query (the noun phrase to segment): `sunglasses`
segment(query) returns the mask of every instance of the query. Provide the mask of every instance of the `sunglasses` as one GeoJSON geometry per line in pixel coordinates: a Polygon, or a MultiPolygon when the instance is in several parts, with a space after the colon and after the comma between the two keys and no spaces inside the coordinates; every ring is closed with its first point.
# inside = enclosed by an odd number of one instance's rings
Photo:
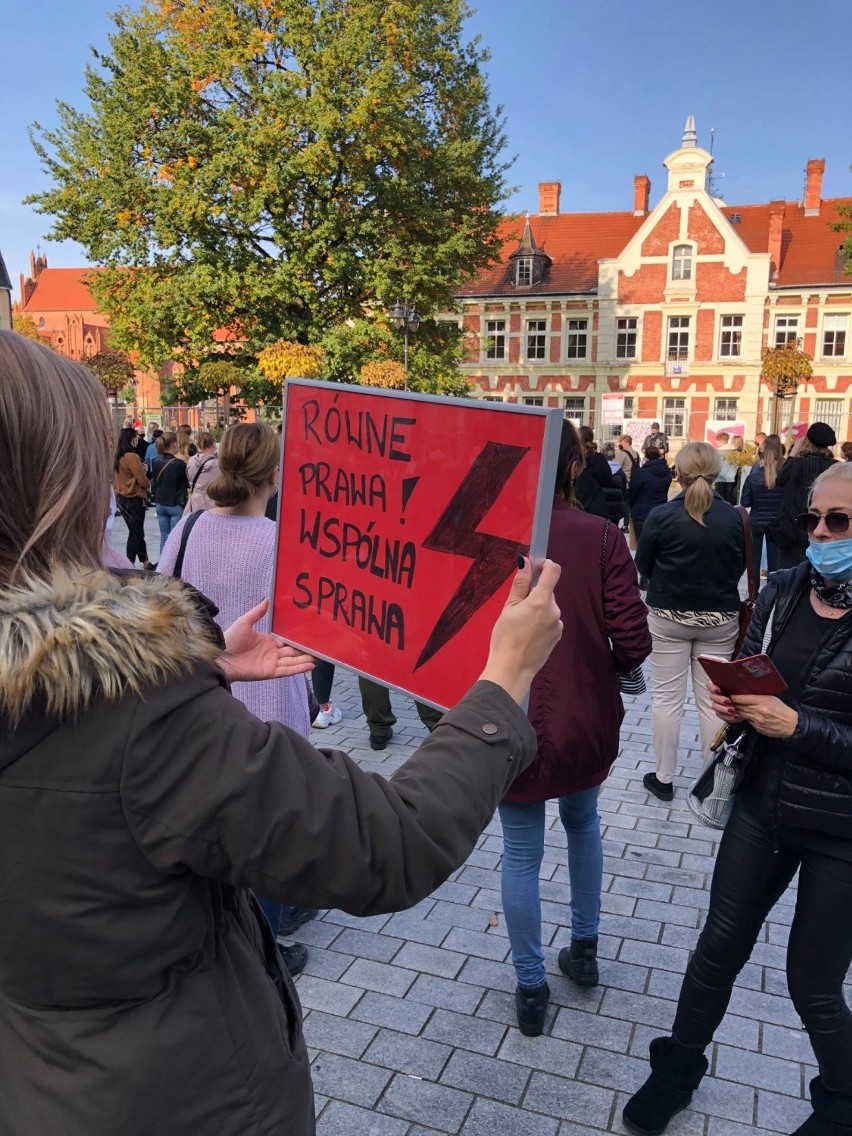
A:
{"type": "Polygon", "coordinates": [[[811,512],[806,512],[798,515],[795,520],[803,530],[812,535],[822,519],[827,529],[833,535],[844,534],[848,532],[851,518],[848,514],[838,511],[831,511],[821,516],[811,512]]]}

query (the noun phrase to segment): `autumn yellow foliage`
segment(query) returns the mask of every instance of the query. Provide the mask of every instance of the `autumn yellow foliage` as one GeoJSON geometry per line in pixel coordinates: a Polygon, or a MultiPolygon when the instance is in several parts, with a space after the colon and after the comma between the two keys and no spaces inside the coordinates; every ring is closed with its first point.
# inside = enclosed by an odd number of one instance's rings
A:
{"type": "Polygon", "coordinates": [[[399,362],[391,360],[384,360],[365,364],[360,372],[359,380],[362,385],[391,389],[403,389],[405,384],[405,369],[399,362]]]}
{"type": "Polygon", "coordinates": [[[324,354],[320,348],[286,340],[280,340],[274,344],[260,351],[258,355],[258,366],[262,374],[269,379],[282,381],[288,378],[318,378],[324,362],[324,354]]]}

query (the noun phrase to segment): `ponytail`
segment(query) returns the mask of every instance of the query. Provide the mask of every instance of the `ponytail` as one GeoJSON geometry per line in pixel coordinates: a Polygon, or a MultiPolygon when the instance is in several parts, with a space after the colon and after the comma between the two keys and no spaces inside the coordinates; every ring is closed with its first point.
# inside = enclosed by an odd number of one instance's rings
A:
{"type": "Polygon", "coordinates": [[[685,445],[678,454],[675,463],[678,479],[686,490],[684,504],[688,515],[701,526],[705,525],[704,517],[711,507],[714,497],[712,486],[721,471],[722,460],[717,450],[705,442],[695,442],[685,445]]]}

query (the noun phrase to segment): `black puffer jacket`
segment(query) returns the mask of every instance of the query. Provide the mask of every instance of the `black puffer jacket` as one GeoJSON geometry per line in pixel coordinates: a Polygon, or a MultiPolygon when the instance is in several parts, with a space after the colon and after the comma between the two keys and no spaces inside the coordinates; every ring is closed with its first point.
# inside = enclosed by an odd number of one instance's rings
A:
{"type": "MultiPolygon", "coordinates": [[[[844,618],[826,641],[814,659],[798,705],[799,719],[795,733],[788,739],[762,739],[755,734],[753,744],[761,742],[760,770],[754,769],[751,780],[760,779],[760,794],[745,792],[749,809],[773,827],[803,829],[852,842],[852,621],[844,618]]],[[[773,573],[761,592],[741,655],[759,654],[769,613],[774,604],[774,622],[768,651],[771,655],[799,598],[810,588],[810,564],[773,573]]]]}

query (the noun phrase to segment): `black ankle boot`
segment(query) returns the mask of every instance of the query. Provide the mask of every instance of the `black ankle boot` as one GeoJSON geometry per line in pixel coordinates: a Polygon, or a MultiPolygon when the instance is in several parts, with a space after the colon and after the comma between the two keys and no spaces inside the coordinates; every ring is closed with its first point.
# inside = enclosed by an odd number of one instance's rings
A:
{"type": "Polygon", "coordinates": [[[792,1136],[852,1136],[852,1095],[829,1092],[823,1085],[821,1078],[817,1077],[810,1082],[810,1091],[813,1113],[795,1132],[792,1136]]]}
{"type": "Polygon", "coordinates": [[[540,1036],[543,1031],[550,991],[546,981],[543,985],[533,988],[527,988],[519,985],[516,990],[516,1007],[519,1031],[524,1035],[530,1037],[540,1036]]]}
{"type": "Polygon", "coordinates": [[[577,985],[583,987],[596,987],[599,982],[599,973],[596,956],[598,940],[597,936],[584,939],[572,939],[570,947],[561,949],[558,956],[558,965],[561,971],[577,985]]]}
{"type": "Polygon", "coordinates": [[[708,1062],[703,1052],[681,1046],[668,1036],[653,1039],[650,1045],[651,1075],[640,1089],[628,1102],[621,1116],[628,1131],[639,1136],[659,1136],[664,1133],[671,1119],[688,1106],[708,1067],[708,1062]]]}

